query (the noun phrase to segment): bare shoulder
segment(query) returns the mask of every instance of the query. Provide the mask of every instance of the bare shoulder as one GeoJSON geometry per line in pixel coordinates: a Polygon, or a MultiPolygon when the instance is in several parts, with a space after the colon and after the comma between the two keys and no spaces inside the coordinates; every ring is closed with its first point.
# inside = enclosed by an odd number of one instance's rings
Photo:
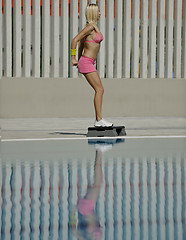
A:
{"type": "Polygon", "coordinates": [[[91,32],[92,31],[94,30],[94,26],[90,25],[92,24],[87,24],[85,28],[83,29],[87,29],[86,30],[91,32]]]}
{"type": "Polygon", "coordinates": [[[90,25],[86,25],[81,31],[75,38],[75,39],[77,42],[81,40],[87,36],[87,35],[91,34],[91,33],[94,29],[94,27],[89,24],[90,25]]]}
{"type": "Polygon", "coordinates": [[[91,34],[91,33],[94,29],[95,28],[91,25],[89,24],[87,25],[83,28],[81,32],[85,34],[83,35],[87,35],[91,34]]]}

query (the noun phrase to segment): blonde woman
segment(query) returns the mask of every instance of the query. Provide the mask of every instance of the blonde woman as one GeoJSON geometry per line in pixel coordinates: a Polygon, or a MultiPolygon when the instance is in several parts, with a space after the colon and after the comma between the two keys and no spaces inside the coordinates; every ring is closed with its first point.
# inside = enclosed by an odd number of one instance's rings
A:
{"type": "Polygon", "coordinates": [[[100,18],[101,14],[97,4],[88,4],[85,12],[87,23],[84,29],[76,36],[72,39],[71,46],[71,61],[74,66],[78,67],[79,72],[83,74],[89,83],[95,91],[94,102],[95,111],[96,119],[94,125],[96,127],[110,127],[114,125],[107,121],[102,118],[102,102],[104,90],[101,80],[97,71],[95,67],[95,61],[100,48],[100,44],[103,39],[103,36],[98,27],[97,22],[100,18]],[[78,62],[76,59],[76,48],[79,41],[78,48],[78,62]]]}

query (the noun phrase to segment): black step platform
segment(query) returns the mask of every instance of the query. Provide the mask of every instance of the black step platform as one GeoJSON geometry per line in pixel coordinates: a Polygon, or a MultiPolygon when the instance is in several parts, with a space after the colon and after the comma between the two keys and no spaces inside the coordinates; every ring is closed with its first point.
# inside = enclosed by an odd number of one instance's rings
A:
{"type": "Polygon", "coordinates": [[[88,130],[87,137],[113,137],[122,136],[126,136],[126,134],[125,127],[123,126],[114,126],[110,127],[89,127],[88,130]]]}

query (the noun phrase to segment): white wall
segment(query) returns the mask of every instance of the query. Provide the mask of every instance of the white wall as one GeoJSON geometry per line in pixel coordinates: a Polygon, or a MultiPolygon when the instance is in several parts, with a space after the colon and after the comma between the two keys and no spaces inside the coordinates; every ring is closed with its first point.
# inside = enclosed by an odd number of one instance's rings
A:
{"type": "MultiPolygon", "coordinates": [[[[87,82],[85,78],[28,78],[3,78],[0,81],[0,118],[38,118],[42,117],[46,118],[71,117],[94,117],[94,110],[93,99],[94,91],[87,82]]],[[[140,117],[155,116],[186,117],[186,110],[185,106],[186,100],[186,96],[185,91],[186,87],[186,83],[185,79],[123,79],[107,78],[102,80],[105,91],[103,101],[103,115],[106,117],[140,117]]]]}

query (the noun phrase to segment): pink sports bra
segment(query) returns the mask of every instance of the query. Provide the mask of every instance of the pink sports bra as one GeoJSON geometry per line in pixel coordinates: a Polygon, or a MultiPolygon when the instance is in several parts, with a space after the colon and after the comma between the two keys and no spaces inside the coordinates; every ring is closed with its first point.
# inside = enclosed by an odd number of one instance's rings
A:
{"type": "Polygon", "coordinates": [[[95,31],[95,36],[94,40],[88,40],[84,41],[87,42],[100,43],[102,40],[103,42],[103,37],[102,33],[100,34],[96,32],[95,31]]]}

